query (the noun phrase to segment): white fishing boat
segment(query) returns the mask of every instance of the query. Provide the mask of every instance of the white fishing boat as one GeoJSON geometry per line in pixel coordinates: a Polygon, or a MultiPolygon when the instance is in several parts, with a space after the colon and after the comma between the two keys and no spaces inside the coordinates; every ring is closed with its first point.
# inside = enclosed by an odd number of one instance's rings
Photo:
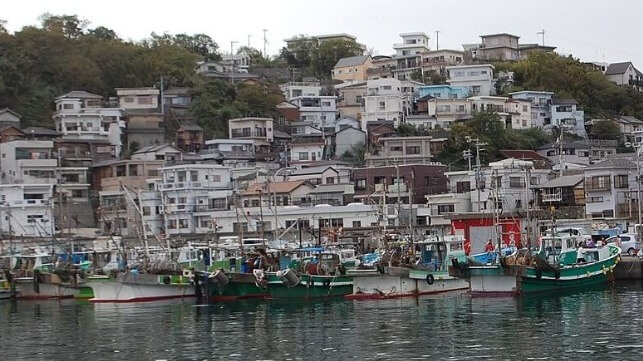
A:
{"type": "Polygon", "coordinates": [[[71,298],[78,294],[80,290],[77,286],[80,282],[79,275],[73,272],[63,271],[55,272],[52,258],[49,254],[36,252],[32,254],[22,254],[16,257],[16,272],[13,281],[16,287],[20,291],[15,297],[19,299],[56,299],[71,298]]]}
{"type": "Polygon", "coordinates": [[[94,297],[88,301],[95,303],[103,302],[109,303],[144,302],[195,297],[196,295],[195,288],[193,284],[193,278],[189,271],[185,271],[181,274],[169,275],[171,274],[142,274],[135,271],[128,271],[118,276],[112,280],[98,280],[94,281],[90,279],[85,285],[91,287],[93,291],[94,297]]]}

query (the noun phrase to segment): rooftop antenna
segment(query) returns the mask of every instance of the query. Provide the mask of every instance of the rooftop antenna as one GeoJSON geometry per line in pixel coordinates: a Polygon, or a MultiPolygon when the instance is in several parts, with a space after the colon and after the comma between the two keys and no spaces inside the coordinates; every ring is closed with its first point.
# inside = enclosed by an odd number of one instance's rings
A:
{"type": "Polygon", "coordinates": [[[439,50],[439,33],[441,33],[440,29],[435,31],[436,35],[436,51],[439,50]]]}
{"type": "Polygon", "coordinates": [[[251,42],[250,40],[252,36],[253,35],[249,34],[247,36],[247,45],[249,49],[251,46],[251,42]]]}
{"type": "Polygon", "coordinates": [[[537,32],[537,34],[542,35],[542,45],[544,48],[545,44],[545,35],[546,33],[545,29],[543,29],[539,32],[537,32]]]}

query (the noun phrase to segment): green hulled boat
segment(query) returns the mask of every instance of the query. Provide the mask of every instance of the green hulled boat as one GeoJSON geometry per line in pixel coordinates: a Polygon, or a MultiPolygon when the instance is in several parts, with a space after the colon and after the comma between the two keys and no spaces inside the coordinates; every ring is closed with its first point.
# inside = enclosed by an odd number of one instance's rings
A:
{"type": "Polygon", "coordinates": [[[470,264],[463,268],[456,269],[454,273],[469,280],[471,293],[482,295],[522,295],[571,289],[607,283],[608,280],[613,279],[613,271],[616,265],[620,260],[620,248],[612,244],[595,248],[584,248],[577,245],[577,240],[573,237],[559,236],[549,236],[541,238],[539,250],[533,254],[527,250],[522,250],[515,255],[508,257],[493,259],[500,261],[489,264],[470,264]]]}
{"type": "Polygon", "coordinates": [[[344,275],[315,275],[305,274],[297,275],[291,268],[274,273],[267,273],[267,290],[271,299],[306,299],[336,297],[342,297],[352,293],[353,287],[353,277],[344,275]]]}

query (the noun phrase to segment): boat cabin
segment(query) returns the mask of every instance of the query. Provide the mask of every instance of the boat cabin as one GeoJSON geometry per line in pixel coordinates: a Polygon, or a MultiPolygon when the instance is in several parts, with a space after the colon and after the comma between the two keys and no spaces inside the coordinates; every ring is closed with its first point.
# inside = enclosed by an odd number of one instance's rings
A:
{"type": "Polygon", "coordinates": [[[416,247],[419,247],[420,255],[420,264],[434,270],[446,270],[452,259],[458,258],[463,262],[465,257],[464,246],[465,241],[464,237],[452,235],[439,238],[434,236],[428,238],[423,241],[416,243],[416,247]]]}

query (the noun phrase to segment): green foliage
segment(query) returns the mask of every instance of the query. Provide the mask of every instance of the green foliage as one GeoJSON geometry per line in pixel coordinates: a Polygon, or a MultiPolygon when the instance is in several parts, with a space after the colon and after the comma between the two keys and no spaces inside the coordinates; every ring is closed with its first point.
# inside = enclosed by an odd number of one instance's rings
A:
{"type": "Polygon", "coordinates": [[[206,79],[197,81],[192,89],[193,100],[190,106],[190,112],[200,126],[205,130],[208,135],[217,138],[228,138],[228,128],[227,119],[244,116],[267,117],[275,117],[275,106],[284,100],[281,92],[275,84],[264,82],[257,84],[238,84],[234,85],[218,79],[206,79]]]}
{"type": "Polygon", "coordinates": [[[7,33],[7,31],[6,27],[7,21],[2,19],[0,19],[0,34],[3,33],[7,33]]]}
{"type": "MultiPolygon", "coordinates": [[[[313,75],[319,78],[329,78],[332,70],[337,61],[342,58],[361,55],[365,52],[356,42],[339,39],[323,42],[319,45],[315,42],[304,40],[296,42],[292,49],[282,48],[280,55],[287,63],[291,67],[300,69],[302,75],[313,75]]],[[[299,38],[305,38],[301,34],[299,38]]]]}
{"type": "Polygon", "coordinates": [[[362,142],[351,146],[351,148],[343,153],[340,157],[340,160],[348,162],[357,167],[363,167],[365,164],[366,145],[362,142]]]}
{"type": "Polygon", "coordinates": [[[590,137],[594,139],[615,140],[621,140],[621,135],[619,127],[611,120],[600,120],[592,123],[590,137]]]}
{"type": "Polygon", "coordinates": [[[509,149],[535,149],[552,141],[551,135],[539,129],[535,128],[524,130],[505,129],[500,117],[497,113],[485,112],[479,112],[469,121],[454,124],[451,128],[451,133],[445,149],[437,156],[437,160],[450,165],[457,165],[464,168],[466,161],[462,156],[463,150],[471,150],[475,152],[475,147],[472,139],[479,138],[481,142],[486,143],[483,147],[485,149],[481,153],[481,158],[484,163],[500,160],[500,150],[509,149]]]}
{"type": "Polygon", "coordinates": [[[46,14],[41,17],[42,27],[27,26],[13,34],[0,32],[0,108],[9,107],[23,115],[23,126],[39,125],[50,126],[54,98],[71,90],[84,90],[104,96],[113,96],[116,87],[138,87],[155,85],[161,75],[169,86],[191,86],[196,78],[194,67],[197,60],[203,59],[206,46],[210,52],[217,47],[208,36],[168,36],[168,41],[153,38],[140,44],[124,41],[118,38],[113,30],[100,26],[87,30],[88,22],[73,15],[57,16],[46,14]]]}
{"type": "Polygon", "coordinates": [[[439,72],[435,70],[431,70],[424,72],[419,70],[415,70],[411,75],[411,80],[421,82],[427,85],[434,85],[447,84],[447,76],[445,72],[439,72]]]}
{"type": "Polygon", "coordinates": [[[417,136],[426,135],[425,131],[417,128],[414,124],[407,123],[403,123],[398,126],[396,130],[398,135],[403,137],[408,136],[417,136]]]}
{"type": "Polygon", "coordinates": [[[632,115],[643,118],[643,95],[629,87],[619,86],[611,82],[601,73],[590,68],[571,56],[565,57],[549,52],[532,52],[527,59],[516,62],[496,64],[496,71],[507,70],[514,72],[514,86],[504,89],[505,93],[521,90],[535,90],[554,91],[557,98],[573,98],[579,101],[579,105],[584,108],[587,118],[609,114],[632,115]]]}

